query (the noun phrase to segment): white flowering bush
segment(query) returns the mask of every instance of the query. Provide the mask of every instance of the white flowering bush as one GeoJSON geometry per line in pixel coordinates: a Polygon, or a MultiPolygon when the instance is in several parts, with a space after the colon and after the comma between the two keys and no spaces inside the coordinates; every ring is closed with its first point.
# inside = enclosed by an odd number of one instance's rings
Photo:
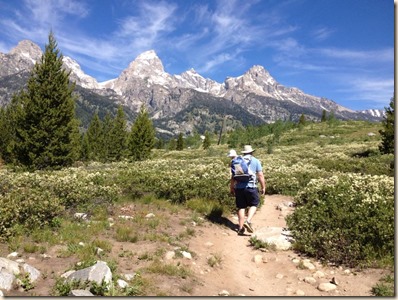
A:
{"type": "Polygon", "coordinates": [[[303,161],[290,165],[283,164],[277,161],[270,161],[262,168],[267,185],[267,193],[274,194],[295,195],[302,187],[306,186],[309,181],[314,178],[328,177],[330,173],[311,164],[303,161]]]}
{"type": "Polygon", "coordinates": [[[120,177],[124,188],[131,191],[138,187],[146,192],[153,192],[156,196],[170,200],[177,203],[183,203],[190,199],[197,198],[217,200],[221,204],[230,205],[234,205],[233,199],[228,195],[230,174],[229,167],[223,159],[205,158],[188,159],[181,159],[177,160],[171,159],[159,159],[147,161],[131,163],[127,169],[121,171],[120,177]]]}
{"type": "Polygon", "coordinates": [[[121,189],[113,183],[113,177],[114,175],[112,169],[99,171],[91,166],[92,169],[88,168],[69,168],[59,171],[47,171],[27,172],[21,173],[9,171],[5,169],[0,170],[0,237],[5,237],[11,235],[15,225],[22,225],[27,229],[51,224],[53,218],[63,213],[65,209],[73,207],[83,207],[91,202],[98,201],[109,203],[115,201],[120,193],[121,189]]]}
{"type": "Polygon", "coordinates": [[[327,178],[312,179],[297,195],[295,199],[297,206],[293,214],[287,217],[287,224],[294,236],[296,249],[313,256],[341,264],[355,265],[369,263],[382,258],[394,256],[394,178],[386,176],[363,175],[354,173],[339,173],[327,178]]]}

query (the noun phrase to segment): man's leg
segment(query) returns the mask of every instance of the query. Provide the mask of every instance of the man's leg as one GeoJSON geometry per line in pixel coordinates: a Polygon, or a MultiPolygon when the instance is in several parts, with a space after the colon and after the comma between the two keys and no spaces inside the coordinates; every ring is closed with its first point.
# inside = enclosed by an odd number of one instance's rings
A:
{"type": "Polygon", "coordinates": [[[251,206],[248,211],[247,222],[251,223],[251,221],[256,212],[257,208],[256,206],[251,206]]]}
{"type": "Polygon", "coordinates": [[[237,209],[238,220],[239,230],[243,228],[245,217],[245,208],[241,208],[244,207],[246,207],[245,203],[246,203],[245,199],[244,190],[238,189],[236,189],[235,192],[236,205],[237,209]]]}
{"type": "Polygon", "coordinates": [[[248,209],[248,214],[246,222],[244,224],[245,228],[251,233],[255,232],[251,224],[252,219],[256,212],[257,208],[259,204],[259,197],[257,189],[249,189],[251,190],[246,190],[248,191],[248,195],[247,195],[250,200],[248,201],[250,206],[249,211],[248,209]]]}
{"type": "Polygon", "coordinates": [[[241,229],[243,227],[245,218],[245,209],[238,209],[238,217],[239,229],[241,229]]]}

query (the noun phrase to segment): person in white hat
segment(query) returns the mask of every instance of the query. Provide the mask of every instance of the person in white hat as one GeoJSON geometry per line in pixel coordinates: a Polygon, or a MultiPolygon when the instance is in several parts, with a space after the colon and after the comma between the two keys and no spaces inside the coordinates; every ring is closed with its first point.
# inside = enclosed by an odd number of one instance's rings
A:
{"type": "Polygon", "coordinates": [[[231,149],[228,154],[227,156],[231,158],[232,159],[236,158],[238,156],[236,150],[232,149],[231,149]]]}
{"type": "Polygon", "coordinates": [[[236,205],[238,212],[238,222],[239,224],[238,235],[244,235],[245,229],[252,234],[254,230],[251,222],[260,203],[260,198],[257,186],[257,179],[261,186],[261,195],[265,195],[266,186],[261,163],[258,159],[253,156],[254,150],[251,145],[245,145],[242,152],[244,160],[246,161],[252,174],[256,174],[247,182],[238,181],[231,175],[230,186],[230,192],[235,195],[236,205]],[[248,212],[246,222],[245,219],[245,211],[248,207],[248,212]]]}

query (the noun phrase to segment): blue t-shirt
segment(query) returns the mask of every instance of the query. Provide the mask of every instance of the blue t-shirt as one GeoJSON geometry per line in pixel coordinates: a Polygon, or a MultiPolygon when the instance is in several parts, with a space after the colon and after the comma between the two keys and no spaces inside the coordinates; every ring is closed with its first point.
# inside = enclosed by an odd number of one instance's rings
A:
{"type": "MultiPolygon", "coordinates": [[[[249,168],[253,174],[257,174],[257,172],[261,172],[262,170],[262,166],[259,160],[251,155],[249,154],[242,157],[247,158],[251,159],[250,160],[249,168]]],[[[257,178],[255,175],[254,178],[247,182],[237,182],[235,188],[240,189],[246,188],[248,187],[253,188],[257,187],[257,178]]]]}

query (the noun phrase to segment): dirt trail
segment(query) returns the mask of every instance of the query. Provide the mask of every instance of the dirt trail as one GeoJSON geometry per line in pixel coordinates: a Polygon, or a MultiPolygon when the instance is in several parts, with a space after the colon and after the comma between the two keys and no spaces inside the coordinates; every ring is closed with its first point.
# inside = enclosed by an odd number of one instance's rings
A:
{"type": "MultiPolygon", "coordinates": [[[[203,284],[196,287],[191,294],[195,296],[214,296],[219,295],[221,291],[225,290],[232,296],[244,295],[249,296],[292,296],[296,295],[307,296],[371,296],[371,289],[378,281],[380,277],[384,274],[382,270],[371,269],[361,272],[333,267],[324,267],[312,259],[311,261],[317,268],[313,270],[299,268],[291,261],[295,258],[300,258],[298,254],[290,250],[286,251],[276,251],[262,252],[251,247],[249,241],[251,235],[239,236],[233,229],[237,222],[237,218],[232,215],[229,219],[231,229],[224,225],[210,224],[200,228],[196,237],[192,239],[189,246],[197,255],[194,266],[203,284]],[[323,282],[330,282],[334,276],[338,282],[337,290],[327,292],[318,290],[318,285],[323,282]],[[222,257],[221,267],[211,267],[207,262],[208,257],[215,254],[222,257]],[[324,273],[325,277],[316,279],[315,283],[308,283],[303,279],[313,275],[317,270],[324,273]],[[263,262],[254,262],[253,258],[257,255],[262,255],[263,262]]],[[[285,227],[287,222],[280,216],[281,211],[276,209],[277,205],[286,202],[293,201],[290,197],[278,195],[265,196],[265,204],[256,214],[253,219],[254,229],[262,227],[285,227]]]]}
{"type": "MultiPolygon", "coordinates": [[[[272,251],[264,252],[254,249],[250,244],[250,234],[243,236],[238,236],[236,230],[237,216],[229,216],[222,224],[206,221],[202,225],[194,227],[195,235],[188,240],[188,248],[192,255],[192,259],[180,258],[165,262],[175,264],[186,264],[195,274],[187,279],[168,277],[164,277],[155,283],[156,287],[172,296],[218,296],[224,290],[231,296],[371,296],[371,289],[386,272],[382,270],[371,269],[361,272],[333,267],[324,267],[315,261],[311,260],[317,269],[312,270],[299,268],[292,260],[297,259],[306,259],[291,251],[272,251]],[[328,292],[317,290],[318,285],[323,282],[330,282],[334,276],[337,280],[338,285],[336,290],[328,292]],[[207,260],[211,255],[222,258],[220,265],[212,267],[207,260]],[[324,278],[316,278],[316,282],[308,283],[308,278],[315,280],[313,276],[316,271],[323,271],[324,278]],[[254,261],[255,256],[260,262],[254,261]]],[[[35,284],[35,288],[27,292],[19,289],[6,292],[5,296],[25,296],[29,295],[44,296],[51,295],[51,290],[55,283],[55,278],[63,273],[76,263],[76,258],[70,257],[59,257],[57,253],[63,246],[55,246],[47,250],[50,258],[46,259],[40,258],[38,254],[24,254],[22,258],[26,260],[44,274],[35,284]]],[[[118,262],[118,274],[131,273],[150,262],[140,260],[133,257],[120,257],[120,253],[128,250],[132,253],[153,253],[158,245],[150,241],[141,241],[140,243],[114,242],[110,257],[118,262]]],[[[254,229],[266,227],[286,227],[286,222],[280,211],[276,209],[278,205],[292,201],[292,198],[279,195],[274,195],[265,197],[265,204],[257,212],[253,220],[254,229]]],[[[181,232],[192,226],[179,222],[186,219],[187,215],[182,214],[172,224],[174,232],[181,232]]],[[[0,256],[6,256],[8,252],[4,244],[0,248],[0,256]]],[[[109,238],[106,233],[98,239],[109,238]]]]}

